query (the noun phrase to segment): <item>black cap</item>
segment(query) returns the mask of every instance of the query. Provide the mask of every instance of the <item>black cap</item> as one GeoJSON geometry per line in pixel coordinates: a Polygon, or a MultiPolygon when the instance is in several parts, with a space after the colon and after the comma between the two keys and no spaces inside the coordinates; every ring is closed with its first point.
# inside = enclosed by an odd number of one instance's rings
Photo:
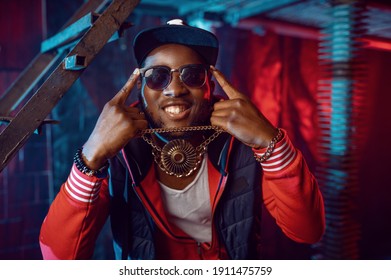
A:
{"type": "Polygon", "coordinates": [[[200,54],[204,58],[206,63],[210,65],[215,65],[217,60],[219,46],[218,45],[218,40],[214,34],[205,30],[187,25],[181,20],[171,20],[165,25],[144,30],[137,34],[133,42],[133,46],[135,57],[140,67],[144,60],[151,51],[160,46],[166,44],[179,44],[187,46],[191,48],[200,54]]]}

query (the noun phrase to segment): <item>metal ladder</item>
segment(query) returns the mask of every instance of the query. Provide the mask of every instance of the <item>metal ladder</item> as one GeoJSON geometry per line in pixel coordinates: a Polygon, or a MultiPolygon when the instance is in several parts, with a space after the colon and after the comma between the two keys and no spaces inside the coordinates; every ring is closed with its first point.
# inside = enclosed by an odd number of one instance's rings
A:
{"type": "Polygon", "coordinates": [[[114,40],[119,37],[122,31],[130,25],[125,21],[139,3],[139,0],[89,0],[75,13],[59,33],[41,43],[41,51],[21,74],[0,99],[0,121],[8,123],[4,130],[0,134],[0,172],[6,167],[9,162],[22,147],[33,133],[40,130],[41,126],[48,123],[56,123],[56,121],[45,119],[56,105],[108,41],[114,40]],[[10,115],[26,97],[29,93],[49,71],[53,71],[39,88],[17,113],[14,118],[10,115]]]}

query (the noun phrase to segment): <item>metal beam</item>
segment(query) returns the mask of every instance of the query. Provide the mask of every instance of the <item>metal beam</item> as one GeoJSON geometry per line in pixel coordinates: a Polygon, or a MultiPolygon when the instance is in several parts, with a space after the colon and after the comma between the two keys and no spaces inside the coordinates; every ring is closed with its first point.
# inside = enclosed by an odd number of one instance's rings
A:
{"type": "Polygon", "coordinates": [[[112,0],[88,0],[81,6],[67,22],[63,27],[62,29],[66,28],[67,27],[75,22],[86,14],[95,12],[96,13],[100,13],[101,10],[112,0]]]}
{"type": "MultiPolygon", "coordinates": [[[[231,2],[233,1],[221,0],[209,0],[207,1],[202,1],[204,2],[196,1],[192,1],[192,2],[185,5],[181,5],[178,7],[178,11],[179,15],[185,15],[193,13],[206,12],[218,12],[220,13],[226,11],[232,3],[231,2]]],[[[249,1],[249,0],[236,0],[234,1],[236,5],[240,5],[240,2],[244,2],[249,1]]]]}
{"type": "Polygon", "coordinates": [[[73,41],[81,36],[87,29],[91,27],[95,20],[97,19],[98,15],[91,13],[89,13],[79,19],[59,32],[55,35],[47,39],[41,43],[41,52],[43,53],[60,47],[67,44],[71,41],[73,41]]]}
{"type": "MultiPolygon", "coordinates": [[[[82,73],[85,68],[76,71],[64,69],[62,61],[49,77],[32,97],[24,106],[0,135],[0,171],[2,171],[7,164],[25,143],[31,135],[41,124],[46,117],[60,100],[66,92],[82,73]]],[[[85,65],[88,66],[93,59],[115,32],[128,17],[138,4],[140,0],[114,0],[101,15],[84,35],[79,42],[70,52],[67,57],[78,55],[85,58],[85,65]]]]}
{"type": "Polygon", "coordinates": [[[279,8],[294,4],[303,0],[255,0],[216,0],[194,1],[167,1],[145,0],[139,5],[138,12],[163,16],[187,16],[195,14],[201,15],[205,13],[212,13],[221,15],[228,22],[232,23],[243,18],[272,11],[279,8]]]}
{"type": "Polygon", "coordinates": [[[233,25],[237,24],[239,20],[253,16],[262,14],[266,13],[292,5],[302,1],[303,0],[281,0],[277,1],[273,0],[267,0],[265,1],[250,1],[242,5],[238,5],[226,10],[224,17],[225,21],[233,25]]]}

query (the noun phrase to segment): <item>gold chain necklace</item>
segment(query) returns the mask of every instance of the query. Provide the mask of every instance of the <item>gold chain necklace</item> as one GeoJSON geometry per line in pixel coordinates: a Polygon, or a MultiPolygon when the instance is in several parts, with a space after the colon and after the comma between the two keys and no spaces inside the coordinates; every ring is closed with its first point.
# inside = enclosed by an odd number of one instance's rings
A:
{"type": "Polygon", "coordinates": [[[198,167],[204,154],[207,150],[207,146],[223,131],[221,128],[214,126],[194,126],[192,127],[164,128],[145,129],[141,131],[142,138],[153,148],[152,154],[156,163],[162,171],[169,175],[173,175],[177,177],[186,177],[192,174],[198,167]],[[208,138],[195,148],[192,144],[185,140],[179,139],[172,140],[167,143],[161,148],[155,144],[152,138],[146,136],[147,134],[158,133],[180,132],[195,131],[201,131],[204,130],[215,130],[215,132],[208,138]]]}

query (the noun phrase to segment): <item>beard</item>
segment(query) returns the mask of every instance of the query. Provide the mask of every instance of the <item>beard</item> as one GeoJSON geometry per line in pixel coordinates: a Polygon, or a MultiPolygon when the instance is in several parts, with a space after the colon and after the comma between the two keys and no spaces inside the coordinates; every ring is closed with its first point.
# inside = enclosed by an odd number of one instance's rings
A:
{"type": "MultiPolygon", "coordinates": [[[[213,106],[208,100],[204,100],[201,105],[197,114],[197,118],[192,121],[192,122],[188,125],[192,127],[197,126],[203,126],[210,125],[210,120],[211,114],[213,110],[213,106]]],[[[153,117],[148,107],[146,107],[144,102],[140,96],[140,103],[146,119],[148,122],[151,128],[167,128],[164,123],[160,118],[157,119],[153,117]]],[[[180,132],[173,132],[163,133],[164,138],[170,141],[176,139],[191,139],[195,134],[201,131],[182,131],[180,132]]]]}

